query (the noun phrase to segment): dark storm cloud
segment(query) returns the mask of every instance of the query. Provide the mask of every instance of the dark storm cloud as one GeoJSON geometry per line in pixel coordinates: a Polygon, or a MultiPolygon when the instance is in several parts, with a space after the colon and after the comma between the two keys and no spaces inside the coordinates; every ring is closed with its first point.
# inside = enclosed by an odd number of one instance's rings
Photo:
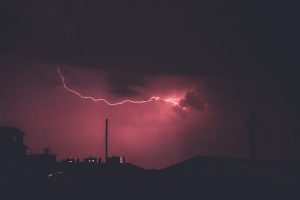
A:
{"type": "Polygon", "coordinates": [[[136,96],[140,95],[140,93],[134,90],[124,87],[119,87],[117,88],[118,87],[111,89],[110,92],[114,95],[118,97],[125,97],[136,96]]]}
{"type": "MultiPolygon", "coordinates": [[[[237,86],[245,78],[275,81],[279,79],[285,83],[290,81],[290,73],[297,79],[297,75],[287,62],[284,58],[286,54],[293,55],[298,51],[289,47],[285,39],[295,47],[298,41],[293,35],[297,35],[297,31],[293,29],[291,37],[289,32],[291,24],[295,24],[296,15],[286,15],[289,11],[283,9],[284,5],[275,2],[263,1],[214,0],[208,1],[178,0],[174,1],[160,0],[150,0],[136,1],[132,0],[92,1],[77,0],[53,1],[44,0],[38,1],[7,0],[1,2],[0,11],[1,30],[0,36],[0,51],[10,54],[19,54],[43,59],[49,62],[74,65],[94,68],[120,74],[132,72],[139,75],[144,74],[173,74],[191,76],[213,77],[219,80],[237,80],[237,86]],[[276,14],[276,23],[263,24],[272,20],[276,14]],[[282,8],[279,16],[276,8],[282,8]]],[[[117,95],[137,95],[136,86],[142,87],[143,78],[137,81],[133,76],[124,75],[116,78],[110,77],[111,92],[117,95]],[[126,81],[136,81],[131,84],[126,81]]],[[[296,62],[292,64],[298,66],[296,62]]],[[[69,79],[73,77],[68,75],[69,79]]]]}
{"type": "Polygon", "coordinates": [[[233,0],[227,1],[223,0],[205,1],[179,0],[175,1],[153,0],[136,1],[132,0],[106,1],[86,1],[82,0],[50,1],[45,0],[37,1],[30,1],[13,0],[1,2],[1,19],[2,25],[1,38],[1,51],[19,54],[31,55],[55,62],[83,65],[113,71],[135,71],[143,73],[158,73],[196,75],[225,75],[240,74],[249,76],[254,75],[258,72],[268,72],[266,64],[271,62],[276,64],[279,59],[276,52],[269,44],[261,23],[254,9],[256,3],[233,0]]]}
{"type": "Polygon", "coordinates": [[[203,96],[200,92],[200,90],[195,90],[187,93],[184,98],[180,101],[180,105],[181,107],[192,108],[196,110],[201,111],[204,109],[205,105],[204,97],[203,96]]]}
{"type": "Polygon", "coordinates": [[[141,94],[135,89],[134,88],[138,87],[142,87],[142,88],[146,87],[146,81],[143,76],[142,74],[133,73],[127,72],[112,72],[108,74],[107,78],[109,86],[111,87],[110,92],[114,95],[119,96],[117,97],[137,96],[141,94]]]}
{"type": "Polygon", "coordinates": [[[194,89],[196,90],[189,91],[185,94],[184,98],[180,101],[178,106],[174,106],[173,109],[173,111],[183,118],[186,118],[188,115],[188,110],[192,110],[191,109],[195,110],[199,112],[204,110],[205,108],[205,104],[207,104],[206,100],[205,102],[205,97],[201,91],[200,89],[194,89]]]}
{"type": "MultiPolygon", "coordinates": [[[[289,89],[298,85],[298,79],[299,69],[295,69],[299,64],[295,55],[299,43],[298,32],[295,28],[299,18],[294,6],[287,10],[285,4],[267,0],[261,1],[216,0],[208,1],[178,0],[174,1],[160,0],[150,0],[136,1],[132,0],[92,1],[77,0],[53,1],[44,0],[38,1],[7,0],[1,2],[0,11],[1,30],[0,35],[0,51],[9,54],[15,54],[40,58],[49,62],[83,66],[126,75],[109,78],[112,93],[118,96],[127,96],[138,95],[137,87],[143,87],[143,79],[134,80],[143,74],[172,74],[201,77],[211,77],[222,81],[235,80],[234,85],[240,85],[243,79],[257,79],[263,86],[268,82],[281,82],[282,87],[289,89]],[[134,75],[128,75],[131,71],[134,75]]],[[[272,85],[270,90],[275,91],[279,88],[272,85]]],[[[224,93],[237,93],[231,89],[224,93]]],[[[77,80],[71,80],[74,85],[77,80]]],[[[73,77],[68,75],[69,79],[73,77]]]]}
{"type": "Polygon", "coordinates": [[[128,87],[137,86],[145,87],[146,85],[146,83],[143,77],[139,74],[127,72],[128,73],[110,73],[108,76],[109,83],[113,86],[119,87],[122,86],[128,87]]]}

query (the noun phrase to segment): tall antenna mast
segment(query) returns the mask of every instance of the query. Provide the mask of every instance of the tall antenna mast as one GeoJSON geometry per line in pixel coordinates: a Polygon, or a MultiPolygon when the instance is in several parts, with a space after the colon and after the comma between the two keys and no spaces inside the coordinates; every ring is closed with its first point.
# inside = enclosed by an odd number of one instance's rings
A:
{"type": "Polygon", "coordinates": [[[250,139],[249,152],[250,156],[249,154],[251,160],[254,161],[255,159],[255,133],[257,126],[257,122],[255,118],[255,110],[253,109],[250,111],[249,118],[246,123],[246,126],[249,128],[250,132],[250,139]]]}
{"type": "Polygon", "coordinates": [[[105,125],[106,129],[105,138],[105,159],[107,163],[108,160],[108,119],[106,119],[105,125]]]}

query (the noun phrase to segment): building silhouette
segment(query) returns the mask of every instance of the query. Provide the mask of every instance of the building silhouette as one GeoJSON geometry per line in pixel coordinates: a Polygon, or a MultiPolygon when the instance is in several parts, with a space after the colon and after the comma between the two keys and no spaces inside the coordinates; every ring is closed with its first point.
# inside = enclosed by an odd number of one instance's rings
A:
{"type": "Polygon", "coordinates": [[[79,164],[80,162],[81,161],[77,158],[67,158],[62,160],[61,159],[61,163],[71,165],[75,164],[79,164]]]}
{"type": "Polygon", "coordinates": [[[22,160],[24,159],[26,155],[26,151],[27,147],[24,143],[23,136],[24,138],[25,133],[20,130],[16,128],[10,127],[0,127],[0,156],[1,160],[11,161],[15,160],[16,161],[22,160]]]}
{"type": "Polygon", "coordinates": [[[107,164],[121,164],[125,163],[125,157],[119,156],[111,156],[113,157],[108,157],[107,164]]]}
{"type": "Polygon", "coordinates": [[[86,158],[84,160],[84,164],[92,164],[92,165],[96,164],[100,164],[101,162],[101,158],[91,157],[86,158]]]}
{"type": "MultiPolygon", "coordinates": [[[[25,133],[17,128],[11,127],[0,127],[0,159],[5,163],[13,163],[18,165],[21,164],[30,168],[38,168],[43,170],[45,169],[54,168],[58,164],[56,160],[57,155],[50,153],[50,148],[45,148],[43,153],[32,153],[26,154],[28,147],[24,143],[24,139],[25,133]]],[[[125,163],[125,157],[121,156],[114,155],[110,157],[109,155],[108,118],[105,121],[105,158],[106,164],[121,164],[125,163]]],[[[93,165],[102,164],[102,159],[99,157],[90,157],[85,158],[82,163],[78,158],[68,158],[61,161],[60,163],[66,166],[75,165],[79,164],[82,165],[93,165]]]]}
{"type": "Polygon", "coordinates": [[[56,155],[54,154],[50,154],[49,149],[48,148],[44,149],[44,154],[31,154],[26,156],[26,160],[32,164],[39,166],[54,166],[56,163],[56,155]]]}

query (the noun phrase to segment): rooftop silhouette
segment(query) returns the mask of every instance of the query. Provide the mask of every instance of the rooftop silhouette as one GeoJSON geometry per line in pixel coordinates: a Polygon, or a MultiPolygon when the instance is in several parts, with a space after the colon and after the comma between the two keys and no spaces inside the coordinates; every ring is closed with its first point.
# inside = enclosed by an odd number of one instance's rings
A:
{"type": "MultiPolygon", "coordinates": [[[[108,147],[108,119],[105,119],[105,163],[101,158],[90,156],[81,161],[77,158],[67,158],[57,162],[55,154],[51,154],[47,147],[42,154],[25,154],[28,147],[23,142],[24,132],[16,128],[0,127],[0,145],[2,162],[0,167],[1,177],[0,183],[6,191],[17,190],[22,192],[9,194],[13,199],[26,198],[32,198],[32,194],[38,199],[76,199],[102,197],[100,198],[118,199],[122,198],[141,199],[147,194],[148,198],[163,199],[173,199],[181,196],[188,199],[198,197],[214,199],[227,198],[239,199],[244,198],[246,193],[250,199],[273,199],[279,196],[296,195],[298,190],[294,187],[300,182],[300,162],[272,161],[254,159],[254,135],[250,136],[250,159],[241,159],[225,157],[218,157],[198,156],[159,170],[147,170],[125,162],[125,158],[118,156],[109,156],[108,147]],[[96,196],[95,191],[101,191],[96,196]]],[[[254,112],[251,111],[249,119],[246,124],[250,129],[252,135],[257,123],[254,116],[254,112]]]]}

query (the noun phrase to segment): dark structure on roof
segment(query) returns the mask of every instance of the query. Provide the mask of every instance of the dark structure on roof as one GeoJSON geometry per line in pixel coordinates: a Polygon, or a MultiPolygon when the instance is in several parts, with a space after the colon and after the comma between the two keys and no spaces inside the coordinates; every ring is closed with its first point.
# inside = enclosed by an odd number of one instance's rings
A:
{"type": "Polygon", "coordinates": [[[27,155],[27,161],[31,163],[30,164],[38,166],[49,166],[47,167],[54,166],[56,163],[56,155],[54,154],[50,154],[49,149],[48,148],[44,149],[44,154],[33,154],[27,155]]]}
{"type": "Polygon", "coordinates": [[[25,144],[24,146],[23,138],[25,134],[24,132],[16,128],[8,127],[0,127],[0,156],[1,160],[7,160],[5,161],[14,160],[21,160],[25,158],[27,146],[25,144]]]}

